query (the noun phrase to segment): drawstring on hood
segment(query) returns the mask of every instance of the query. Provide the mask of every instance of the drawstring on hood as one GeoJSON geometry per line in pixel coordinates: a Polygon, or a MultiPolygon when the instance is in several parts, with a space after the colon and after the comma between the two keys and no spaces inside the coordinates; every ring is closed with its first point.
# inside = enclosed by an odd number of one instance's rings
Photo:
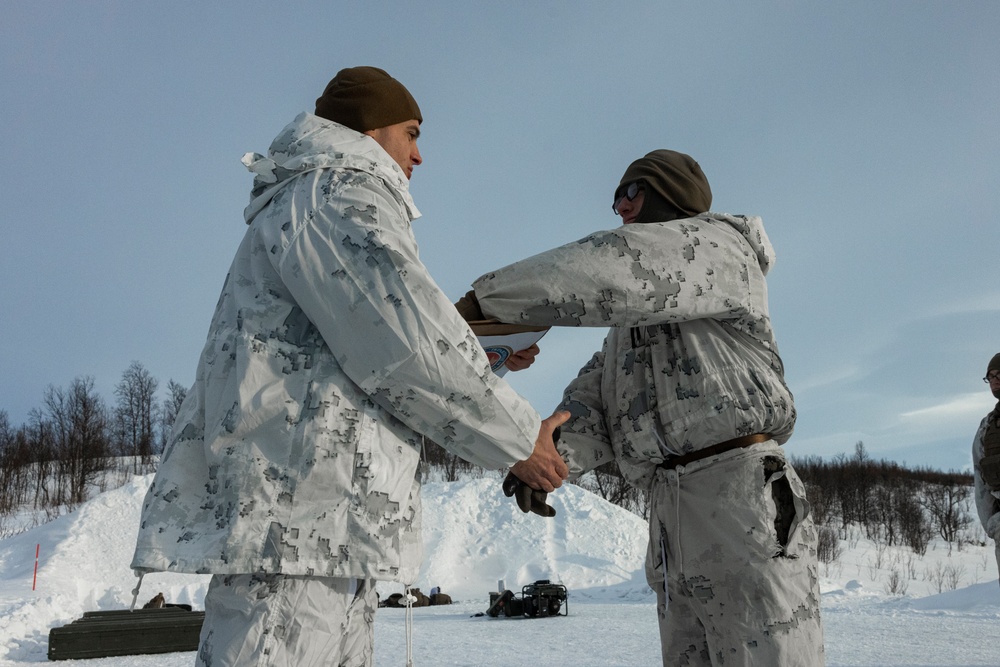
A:
{"type": "Polygon", "coordinates": [[[408,213],[411,222],[421,216],[409,193],[409,181],[400,167],[373,138],[331,121],[303,111],[273,140],[266,157],[256,153],[246,153],[240,161],[255,175],[251,195],[251,201],[244,211],[245,222],[250,225],[256,216],[275,196],[278,192],[301,174],[317,169],[338,168],[367,172],[381,178],[390,186],[388,190],[398,197],[408,213]]]}

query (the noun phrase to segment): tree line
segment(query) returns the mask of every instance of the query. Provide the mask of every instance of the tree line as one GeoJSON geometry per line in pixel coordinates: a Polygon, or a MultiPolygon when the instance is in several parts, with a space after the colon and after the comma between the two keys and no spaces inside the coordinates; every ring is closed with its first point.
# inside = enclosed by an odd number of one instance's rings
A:
{"type": "MultiPolygon", "coordinates": [[[[77,377],[66,387],[49,386],[43,394],[43,407],[31,410],[27,423],[14,427],[5,411],[0,409],[0,538],[9,532],[4,526],[4,518],[26,508],[53,518],[87,500],[93,493],[126,483],[132,475],[152,472],[168,438],[187,389],[169,379],[164,398],[158,398],[159,383],[140,362],[131,363],[114,389],[114,400],[108,403],[96,392],[92,376],[77,377]]],[[[970,542],[984,542],[972,505],[972,478],[969,473],[906,468],[894,462],[872,460],[862,442],[857,442],[852,456],[841,454],[826,461],[820,457],[791,458],[792,463],[802,479],[820,537],[820,560],[829,563],[838,557],[840,540],[863,536],[880,545],[907,547],[922,556],[936,536],[957,549],[970,542]]],[[[576,482],[606,500],[648,519],[648,494],[628,485],[612,460],[576,482]]],[[[422,453],[424,472],[447,481],[490,474],[427,440],[422,453]]]]}
{"type": "MultiPolygon", "coordinates": [[[[972,497],[973,479],[970,473],[919,468],[912,469],[890,461],[872,459],[862,442],[857,442],[852,456],[840,454],[827,461],[819,457],[790,458],[806,489],[806,495],[818,533],[818,558],[828,568],[837,563],[843,552],[843,540],[854,547],[862,536],[873,543],[877,561],[871,567],[890,569],[888,594],[904,594],[908,580],[917,577],[913,557],[924,557],[933,538],[942,539],[949,551],[971,544],[985,545],[986,536],[980,528],[972,497]],[[890,546],[913,554],[905,561],[907,567],[888,562],[890,546]]],[[[647,519],[649,514],[648,494],[628,484],[612,460],[583,477],[575,483],[607,500],[647,519]]],[[[427,457],[433,468],[442,472],[445,480],[456,480],[462,475],[476,474],[476,468],[432,443],[427,448],[427,457]]],[[[937,584],[939,592],[957,587],[964,573],[952,566],[939,566],[936,570],[924,573],[924,577],[937,584]]]]}
{"type": "MultiPolygon", "coordinates": [[[[819,532],[821,559],[835,560],[841,539],[849,539],[855,529],[877,545],[909,547],[916,555],[924,555],[931,540],[937,536],[956,549],[970,542],[982,542],[972,498],[973,477],[970,473],[950,471],[943,472],[927,468],[910,469],[895,462],[871,459],[862,441],[857,442],[852,456],[840,454],[827,461],[818,456],[790,459],[806,488],[806,497],[819,532]]],[[[649,515],[648,494],[625,481],[615,462],[611,461],[582,477],[577,483],[593,493],[646,519],[649,515]]],[[[428,460],[444,473],[444,479],[452,480],[475,471],[474,467],[432,443],[428,447],[428,460]]]]}
{"type": "Polygon", "coordinates": [[[108,403],[96,390],[91,376],[76,377],[67,387],[49,386],[43,394],[43,406],[30,410],[27,423],[17,426],[12,425],[5,410],[0,410],[0,519],[26,507],[35,510],[43,510],[51,518],[80,504],[96,491],[103,491],[115,482],[117,471],[118,485],[125,483],[131,475],[149,472],[155,468],[155,458],[162,450],[187,389],[170,379],[165,396],[161,401],[156,395],[160,384],[140,362],[133,362],[123,373],[114,390],[114,402],[108,403]]]}
{"type": "Polygon", "coordinates": [[[866,538],[879,545],[908,547],[917,555],[924,555],[931,540],[938,536],[951,547],[961,548],[964,544],[985,542],[978,525],[972,494],[974,481],[970,473],[952,471],[944,472],[926,468],[908,469],[894,462],[872,459],[860,440],[852,456],[841,454],[828,461],[813,456],[792,461],[803,481],[816,523],[820,530],[820,559],[835,557],[838,540],[848,536],[852,527],[859,529],[866,538]]]}

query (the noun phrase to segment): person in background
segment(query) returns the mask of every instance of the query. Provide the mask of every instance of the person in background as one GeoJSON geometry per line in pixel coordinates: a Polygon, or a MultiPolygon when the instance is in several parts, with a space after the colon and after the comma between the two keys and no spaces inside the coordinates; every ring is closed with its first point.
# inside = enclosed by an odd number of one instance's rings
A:
{"type": "Polygon", "coordinates": [[[997,559],[1000,567],[1000,353],[994,355],[988,363],[986,375],[983,379],[988,385],[993,396],[999,401],[992,411],[983,418],[973,441],[972,454],[976,508],[985,533],[995,542],[997,559]]]}
{"type": "MultiPolygon", "coordinates": [[[[316,101],[315,113],[301,113],[275,137],[267,156],[248,154],[242,160],[255,177],[245,219],[248,226],[223,286],[191,389],[183,404],[144,504],[132,567],[136,572],[165,571],[212,574],[197,661],[199,665],[372,665],[376,579],[413,583],[422,558],[419,452],[424,436],[478,466],[496,469],[520,463],[531,484],[550,491],[562,484],[568,469],[552,443],[551,433],[565,415],[545,420],[490,369],[484,350],[420,261],[411,223],[420,215],[407,189],[414,167],[423,163],[417,144],[423,116],[408,89],[379,68],[359,67],[340,70],[316,101]]],[[[535,354],[530,350],[513,364],[525,368],[535,354]]]]}
{"type": "MultiPolygon", "coordinates": [[[[566,389],[559,409],[570,412],[557,446],[569,463],[572,480],[612,459],[632,485],[649,492],[650,506],[647,579],[657,596],[663,665],[823,665],[824,659],[817,557],[817,535],[801,482],[781,448],[791,437],[796,415],[769,317],[765,277],[775,260],[760,218],[709,212],[712,191],[702,169],[689,155],[658,149],[631,163],[615,190],[612,207],[624,224],[482,275],[469,295],[486,317],[523,325],[610,327],[603,345],[566,389]]],[[[545,515],[545,489],[536,488],[532,499],[516,495],[522,509],[545,515]]]]}

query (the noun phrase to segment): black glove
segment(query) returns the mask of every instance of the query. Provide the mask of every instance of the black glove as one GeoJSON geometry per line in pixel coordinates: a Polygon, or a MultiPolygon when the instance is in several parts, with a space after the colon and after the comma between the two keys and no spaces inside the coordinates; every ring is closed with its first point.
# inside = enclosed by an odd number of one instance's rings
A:
{"type": "MultiPolygon", "coordinates": [[[[508,498],[514,496],[519,507],[523,513],[532,512],[543,517],[554,517],[556,513],[555,509],[546,503],[547,493],[530,487],[510,471],[502,484],[503,491],[508,498]]],[[[552,437],[554,443],[559,441],[561,434],[561,427],[556,427],[553,432],[552,437]]]]}
{"type": "Polygon", "coordinates": [[[548,493],[531,488],[510,471],[506,477],[502,486],[504,493],[507,497],[514,497],[519,507],[523,513],[531,512],[543,517],[553,517],[556,513],[555,509],[546,503],[548,493]]]}

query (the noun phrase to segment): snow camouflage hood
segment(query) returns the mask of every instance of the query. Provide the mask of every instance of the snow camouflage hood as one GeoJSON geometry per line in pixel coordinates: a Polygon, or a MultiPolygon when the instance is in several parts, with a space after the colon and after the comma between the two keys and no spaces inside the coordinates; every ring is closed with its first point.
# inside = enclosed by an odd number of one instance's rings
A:
{"type": "Polygon", "coordinates": [[[774,249],[764,229],[762,219],[758,216],[736,216],[724,214],[714,214],[720,219],[738,231],[746,240],[755,253],[763,275],[767,275],[776,260],[774,249]]]}
{"type": "Polygon", "coordinates": [[[255,176],[251,193],[251,202],[244,211],[245,222],[249,225],[263,208],[296,176],[319,168],[345,168],[372,173],[386,182],[388,189],[396,195],[407,211],[411,221],[421,216],[409,193],[409,182],[402,170],[374,139],[337,123],[303,112],[281,131],[269,148],[267,158],[257,153],[246,153],[241,161],[255,176]],[[330,145],[337,146],[338,152],[330,152],[330,145]]]}

